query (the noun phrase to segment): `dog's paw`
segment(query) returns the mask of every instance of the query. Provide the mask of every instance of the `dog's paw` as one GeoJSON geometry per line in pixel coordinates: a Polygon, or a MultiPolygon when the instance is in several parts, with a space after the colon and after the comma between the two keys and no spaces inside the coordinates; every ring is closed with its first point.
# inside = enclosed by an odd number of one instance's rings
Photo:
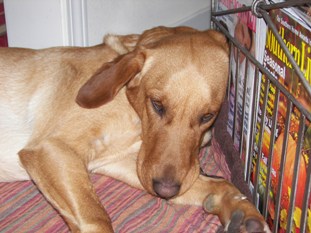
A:
{"type": "MultiPolygon", "coordinates": [[[[223,219],[223,223],[226,222],[225,227],[223,232],[232,233],[269,233],[271,232],[267,224],[264,219],[256,209],[251,203],[247,201],[245,196],[241,194],[242,195],[236,195],[233,200],[239,200],[243,202],[243,204],[239,205],[241,209],[237,209],[231,212],[231,216],[229,221],[223,219]]],[[[229,208],[224,206],[219,197],[219,195],[211,194],[206,197],[203,206],[204,210],[210,213],[218,215],[221,220],[221,216],[228,210],[223,208],[229,208]]]]}
{"type": "Polygon", "coordinates": [[[245,217],[245,213],[241,210],[237,210],[233,212],[233,213],[230,221],[225,228],[224,232],[231,233],[239,233],[237,232],[246,233],[269,233],[271,232],[266,222],[264,222],[261,218],[255,217],[245,217]]]}

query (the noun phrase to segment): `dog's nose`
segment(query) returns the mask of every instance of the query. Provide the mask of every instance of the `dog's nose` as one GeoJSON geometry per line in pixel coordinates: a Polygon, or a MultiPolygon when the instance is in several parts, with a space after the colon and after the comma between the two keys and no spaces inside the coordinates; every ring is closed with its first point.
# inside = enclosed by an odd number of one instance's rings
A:
{"type": "Polygon", "coordinates": [[[153,189],[158,196],[164,199],[169,199],[175,196],[179,193],[181,184],[170,179],[160,179],[158,180],[154,179],[153,182],[153,189]]]}

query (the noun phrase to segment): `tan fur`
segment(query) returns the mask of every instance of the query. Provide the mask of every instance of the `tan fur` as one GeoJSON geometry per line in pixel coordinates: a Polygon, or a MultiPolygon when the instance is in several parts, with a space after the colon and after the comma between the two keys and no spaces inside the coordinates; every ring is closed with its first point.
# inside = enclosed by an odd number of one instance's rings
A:
{"type": "Polygon", "coordinates": [[[241,193],[228,182],[199,176],[198,152],[205,135],[215,119],[225,95],[228,73],[228,48],[224,36],[215,31],[200,32],[188,27],[171,28],[159,27],[147,31],[141,35],[116,36],[112,35],[106,36],[104,44],[88,48],[55,48],[40,50],[18,49],[0,49],[0,110],[6,110],[7,117],[0,117],[0,129],[4,130],[0,139],[0,180],[8,181],[31,178],[49,201],[62,215],[73,232],[113,232],[109,217],[100,203],[89,181],[88,172],[97,172],[123,181],[134,187],[144,189],[156,196],[158,190],[166,192],[166,185],[178,186],[178,193],[170,198],[174,203],[200,205],[218,205],[214,210],[206,209],[218,215],[225,226],[229,223],[233,212],[240,208],[245,214],[245,220],[255,218],[264,226],[264,221],[253,205],[246,200],[237,198],[241,193]],[[200,120],[208,114],[212,114],[211,119],[205,123],[200,120]],[[155,188],[155,181],[160,181],[160,189],[155,188]],[[12,147],[8,148],[7,140],[11,140],[12,147]],[[207,198],[211,194],[215,194],[215,199],[207,198]],[[158,107],[163,110],[163,114],[155,109],[158,107]],[[17,152],[20,159],[21,165],[18,161],[17,152]]]}

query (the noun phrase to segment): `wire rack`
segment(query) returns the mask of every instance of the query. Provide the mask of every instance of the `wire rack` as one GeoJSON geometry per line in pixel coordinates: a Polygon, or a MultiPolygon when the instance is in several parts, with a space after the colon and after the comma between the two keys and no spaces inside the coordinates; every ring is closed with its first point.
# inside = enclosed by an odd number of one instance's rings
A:
{"type": "MultiPolygon", "coordinates": [[[[290,93],[286,87],[282,84],[263,66],[262,62],[258,61],[250,51],[243,46],[231,35],[226,27],[220,22],[219,18],[224,15],[237,14],[243,12],[251,12],[258,18],[262,18],[271,30],[287,57],[306,92],[309,98],[311,98],[311,88],[295,60],[283,40],[271,19],[269,12],[274,9],[286,8],[296,6],[307,4],[311,4],[311,0],[292,0],[280,3],[273,3],[262,0],[255,0],[251,6],[245,6],[235,9],[220,11],[212,10],[211,22],[213,27],[218,29],[226,35],[229,41],[231,50],[236,49],[238,53],[243,53],[246,58],[246,64],[253,64],[255,67],[255,76],[252,101],[252,106],[249,121],[251,125],[249,134],[250,138],[250,145],[248,148],[248,154],[250,155],[245,163],[245,180],[252,187],[254,204],[258,207],[259,180],[261,167],[261,162],[253,163],[254,155],[261,155],[261,147],[255,152],[255,145],[261,145],[264,133],[264,121],[262,120],[258,139],[255,139],[255,135],[258,111],[265,112],[267,107],[268,91],[270,84],[274,85],[276,90],[276,99],[281,95],[285,96],[287,100],[287,110],[284,127],[284,136],[279,170],[280,176],[277,186],[277,190],[275,200],[275,208],[272,227],[272,232],[279,232],[281,203],[282,196],[281,195],[284,181],[283,178],[286,172],[286,155],[291,119],[291,114],[294,107],[299,113],[299,127],[297,131],[297,145],[295,153],[294,168],[294,176],[291,183],[291,192],[287,217],[287,223],[285,232],[293,232],[293,221],[295,206],[295,196],[297,192],[299,165],[302,158],[303,143],[305,139],[306,123],[311,121],[311,113],[290,93]],[[262,107],[258,105],[258,93],[262,84],[265,88],[262,107]],[[260,77],[264,74],[268,81],[263,84],[260,77]]],[[[271,187],[271,178],[273,155],[273,144],[275,140],[274,136],[276,128],[277,122],[276,112],[279,107],[279,101],[274,101],[274,116],[272,122],[269,154],[267,165],[267,177],[265,181],[265,189],[262,191],[263,195],[263,199],[259,209],[263,215],[267,220],[271,187]]],[[[310,178],[311,174],[311,161],[306,168],[306,179],[301,211],[300,224],[300,232],[308,232],[308,218],[311,213],[309,204],[310,196],[311,182],[310,178]]],[[[245,88],[244,90],[242,118],[244,120],[245,108],[245,88]]],[[[234,118],[237,118],[237,98],[235,98],[235,105],[234,118]]],[[[311,156],[311,152],[307,150],[306,155],[310,162],[311,156]]],[[[242,140],[241,139],[238,149],[242,154],[242,140]]],[[[235,134],[243,132],[233,130],[232,137],[234,138],[235,134]]],[[[245,72],[244,82],[249,78],[245,72]]],[[[237,87],[238,78],[235,81],[237,87]]],[[[230,88],[228,84],[228,94],[230,88]]]]}

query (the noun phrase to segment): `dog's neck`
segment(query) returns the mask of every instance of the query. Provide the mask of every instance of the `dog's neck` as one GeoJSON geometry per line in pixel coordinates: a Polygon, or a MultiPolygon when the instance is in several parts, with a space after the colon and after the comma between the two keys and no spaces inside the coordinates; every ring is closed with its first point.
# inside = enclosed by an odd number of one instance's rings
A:
{"type": "Polygon", "coordinates": [[[94,171],[104,165],[111,162],[120,160],[129,154],[137,154],[139,150],[141,143],[141,123],[139,118],[135,111],[131,108],[130,104],[124,105],[121,106],[126,106],[131,109],[124,109],[112,110],[113,106],[118,106],[121,102],[128,101],[125,94],[125,90],[122,90],[112,102],[107,104],[106,106],[102,106],[101,109],[103,115],[109,114],[114,122],[110,122],[108,126],[104,124],[99,133],[92,139],[90,144],[92,148],[91,157],[89,164],[89,170],[94,171]],[[107,127],[112,128],[107,131],[107,127]]]}

